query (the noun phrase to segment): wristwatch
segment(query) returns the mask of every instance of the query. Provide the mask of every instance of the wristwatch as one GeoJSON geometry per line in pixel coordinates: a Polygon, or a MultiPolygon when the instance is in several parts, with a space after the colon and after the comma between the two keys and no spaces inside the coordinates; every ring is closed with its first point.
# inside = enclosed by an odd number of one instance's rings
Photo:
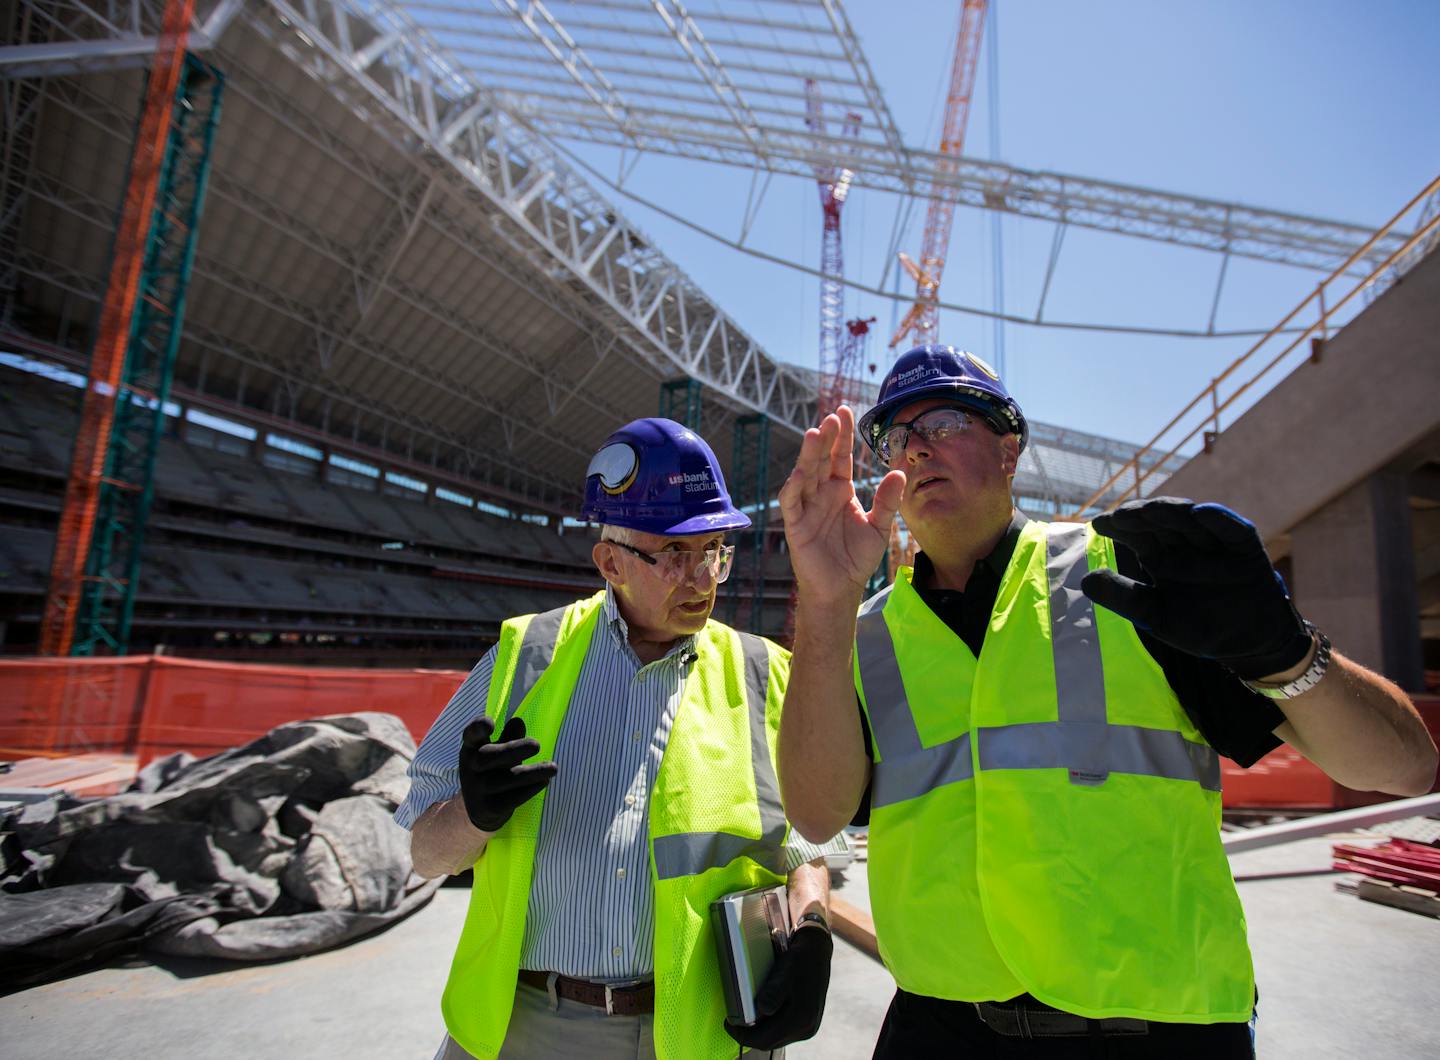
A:
{"type": "Polygon", "coordinates": [[[1320,682],[1327,670],[1331,656],[1331,645],[1327,636],[1312,623],[1306,621],[1306,627],[1315,639],[1316,645],[1314,656],[1305,671],[1291,681],[1278,684],[1247,680],[1243,682],[1247,687],[1265,697],[1278,700],[1294,698],[1312,689],[1320,682]]]}
{"type": "Polygon", "coordinates": [[[818,925],[829,933],[829,928],[827,920],[821,913],[814,911],[809,911],[802,914],[796,922],[794,930],[798,931],[801,927],[812,923],[818,925]]]}

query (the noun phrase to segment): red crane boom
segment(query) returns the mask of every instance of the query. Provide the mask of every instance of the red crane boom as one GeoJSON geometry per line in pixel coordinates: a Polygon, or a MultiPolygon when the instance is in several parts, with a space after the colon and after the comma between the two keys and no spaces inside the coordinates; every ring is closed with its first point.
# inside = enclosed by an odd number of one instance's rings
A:
{"type": "MultiPolygon", "coordinates": [[[[847,197],[852,177],[850,169],[828,164],[816,164],[815,171],[823,215],[819,314],[818,413],[824,416],[844,397],[842,379],[855,374],[854,365],[845,363],[855,343],[846,341],[843,331],[844,305],[843,267],[843,247],[841,235],[841,211],[847,197]]],[[[818,135],[824,136],[826,127],[819,85],[808,78],[805,84],[807,107],[806,125],[818,135]]],[[[848,111],[840,134],[846,139],[858,138],[861,116],[848,111]]]]}
{"type": "MultiPolygon", "coordinates": [[[[900,262],[917,284],[916,299],[888,345],[894,349],[913,329],[918,345],[934,341],[937,327],[939,289],[946,259],[958,189],[949,184],[937,183],[932,188],[919,264],[902,252],[899,256],[900,262]]],[[[940,145],[941,157],[937,164],[937,173],[948,175],[955,171],[962,149],[978,62],[980,45],[988,0],[965,0],[957,37],[940,145]]]]}

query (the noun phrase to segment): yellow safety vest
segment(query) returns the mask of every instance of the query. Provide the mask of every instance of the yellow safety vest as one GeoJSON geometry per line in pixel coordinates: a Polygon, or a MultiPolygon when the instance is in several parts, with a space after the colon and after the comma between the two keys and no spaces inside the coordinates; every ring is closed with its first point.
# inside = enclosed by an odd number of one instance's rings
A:
{"type": "Polygon", "coordinates": [[[1220,773],[1217,755],[1197,731],[1129,622],[1091,603],[1078,588],[1087,570],[1115,565],[1112,543],[1083,526],[1031,522],[1024,527],[999,588],[979,660],[918,596],[908,567],[861,609],[856,636],[856,681],[870,724],[874,750],[868,872],[874,920],[881,954],[903,990],[960,1001],[1004,1000],[1026,992],[1055,1007],[1092,1018],[1131,1017],[1186,1023],[1246,1021],[1252,1009],[1255,988],[1243,913],[1220,841],[1220,773]]]}
{"type": "MultiPolygon", "coordinates": [[[[790,655],[774,643],[712,621],[696,636],[696,667],[686,681],[649,804],[650,871],[655,897],[655,1048],[659,1058],[733,1058],[740,1048],[724,1031],[725,1010],[709,907],[712,900],[737,890],[783,882],[789,827],[783,815],[774,767],[775,747],[790,655]]],[[[512,1011],[535,855],[545,798],[544,792],[519,807],[511,819],[489,842],[475,866],[469,908],[441,1002],[449,1034],[477,1057],[495,1057],[503,1044],[512,1011]]],[[[516,713],[526,720],[527,735],[540,742],[540,758],[551,757],[586,653],[603,615],[603,593],[553,611],[504,622],[485,711],[500,726],[516,713]]]]}

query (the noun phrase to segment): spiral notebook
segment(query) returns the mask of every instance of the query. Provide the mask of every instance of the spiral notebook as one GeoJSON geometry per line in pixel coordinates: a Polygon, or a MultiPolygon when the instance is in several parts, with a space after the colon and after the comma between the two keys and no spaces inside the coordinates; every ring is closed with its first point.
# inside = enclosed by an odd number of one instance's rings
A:
{"type": "Polygon", "coordinates": [[[786,948],[790,932],[787,886],[781,884],[752,889],[727,895],[711,903],[712,925],[715,933],[723,988],[728,1016],[732,1022],[747,1026],[756,1023],[755,997],[773,965],[776,955],[786,948]]]}

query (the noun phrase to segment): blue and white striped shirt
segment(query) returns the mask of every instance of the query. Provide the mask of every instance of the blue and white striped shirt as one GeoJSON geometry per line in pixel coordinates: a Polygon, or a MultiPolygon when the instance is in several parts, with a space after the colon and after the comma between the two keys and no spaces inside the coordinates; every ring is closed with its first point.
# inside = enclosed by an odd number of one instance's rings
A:
{"type": "MultiPolygon", "coordinates": [[[[602,628],[591,641],[554,750],[559,772],[546,792],[521,953],[521,967],[614,984],[648,978],[653,974],[654,898],[648,863],[648,804],[686,680],[695,662],[694,637],[681,640],[662,658],[643,666],[629,644],[626,624],[607,585],[602,628]]],[[[433,804],[459,795],[457,761],[463,728],[483,712],[496,656],[493,647],[465,680],[423,740],[410,767],[411,791],[394,816],[407,829],[433,804]]],[[[788,869],[846,847],[843,835],[820,847],[792,832],[788,846],[788,869]]]]}

